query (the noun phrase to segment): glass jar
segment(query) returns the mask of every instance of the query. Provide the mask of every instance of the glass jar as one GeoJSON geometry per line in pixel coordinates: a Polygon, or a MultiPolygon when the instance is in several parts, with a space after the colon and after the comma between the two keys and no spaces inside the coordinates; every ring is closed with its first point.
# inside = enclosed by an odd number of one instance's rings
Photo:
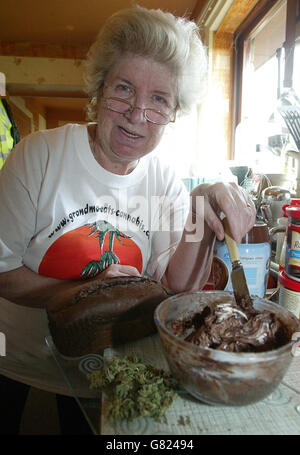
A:
{"type": "MultiPolygon", "coordinates": [[[[288,225],[286,225],[286,228],[283,243],[280,255],[279,269],[282,270],[286,269],[285,268],[286,252],[287,236],[288,230],[288,225]]],[[[287,218],[286,209],[291,206],[295,206],[300,207],[300,199],[298,198],[292,198],[290,202],[290,204],[288,204],[282,207],[282,209],[284,213],[284,217],[287,218]]]]}
{"type": "Polygon", "coordinates": [[[286,275],[292,279],[300,282],[300,207],[294,206],[290,206],[286,208],[286,213],[288,217],[287,233],[287,237],[285,265],[285,271],[286,275]]]}
{"type": "MultiPolygon", "coordinates": [[[[244,268],[245,275],[250,294],[264,297],[266,292],[270,263],[271,251],[268,227],[266,223],[256,223],[251,230],[247,233],[238,246],[241,262],[244,268]]],[[[230,278],[232,269],[232,266],[227,247],[225,241],[215,241],[214,254],[211,276],[214,286],[210,288],[206,287],[205,289],[232,291],[232,283],[230,278]]]]}

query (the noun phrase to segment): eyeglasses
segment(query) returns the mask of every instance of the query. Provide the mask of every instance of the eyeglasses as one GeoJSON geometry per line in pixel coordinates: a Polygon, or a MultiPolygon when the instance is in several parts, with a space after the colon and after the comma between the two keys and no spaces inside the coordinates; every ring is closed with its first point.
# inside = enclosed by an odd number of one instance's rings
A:
{"type": "Polygon", "coordinates": [[[142,108],[134,106],[128,101],[121,98],[113,97],[103,98],[101,100],[104,105],[108,109],[121,114],[132,113],[136,109],[143,111],[144,118],[148,121],[155,124],[161,125],[165,125],[171,122],[175,122],[176,115],[176,111],[167,114],[151,108],[142,108]]]}

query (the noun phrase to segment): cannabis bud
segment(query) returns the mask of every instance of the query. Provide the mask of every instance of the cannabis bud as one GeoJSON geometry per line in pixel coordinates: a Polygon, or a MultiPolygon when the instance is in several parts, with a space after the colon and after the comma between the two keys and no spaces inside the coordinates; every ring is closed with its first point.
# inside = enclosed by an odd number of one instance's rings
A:
{"type": "Polygon", "coordinates": [[[107,362],[101,370],[97,370],[87,375],[91,388],[101,388],[107,396],[109,400],[108,409],[108,415],[114,419],[122,419],[131,420],[137,417],[151,417],[160,421],[165,419],[165,414],[167,410],[177,396],[176,392],[179,388],[178,384],[172,376],[163,370],[145,364],[136,356],[128,356],[121,358],[116,357],[107,362]]]}

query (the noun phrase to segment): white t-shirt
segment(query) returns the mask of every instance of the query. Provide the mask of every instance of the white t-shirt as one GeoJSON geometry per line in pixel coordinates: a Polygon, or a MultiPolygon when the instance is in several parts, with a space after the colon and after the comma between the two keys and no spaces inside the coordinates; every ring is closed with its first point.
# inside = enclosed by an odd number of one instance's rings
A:
{"type": "MultiPolygon", "coordinates": [[[[117,175],[104,170],[94,158],[89,145],[86,125],[69,124],[59,128],[37,132],[28,136],[17,145],[8,158],[0,176],[0,273],[25,265],[36,273],[62,279],[84,279],[100,272],[112,262],[136,267],[141,274],[160,280],[181,237],[189,206],[189,195],[181,181],[176,178],[172,170],[153,154],[146,155],[129,175],[117,175]]],[[[0,329],[14,346],[10,355],[14,356],[17,350],[11,316],[8,324],[8,312],[3,304],[3,311],[0,305],[0,329]]],[[[45,310],[35,310],[35,314],[41,312],[42,324],[47,332],[45,310]]],[[[22,324],[16,321],[19,341],[21,336],[22,324]]],[[[30,317],[27,326],[24,336],[30,337],[30,317]]],[[[8,355],[0,360],[0,373],[6,359],[8,364],[8,355]]],[[[34,312],[27,308],[22,308],[22,316],[34,312]]],[[[18,318],[19,305],[15,305],[14,318],[18,318]]],[[[19,351],[27,350],[20,340],[19,351]]],[[[41,353],[45,357],[45,346],[41,346],[41,353]]],[[[31,344],[29,339],[23,343],[31,344]]],[[[39,340],[43,342],[43,333],[39,340]]],[[[35,356],[39,350],[35,348],[35,356]]],[[[50,388],[44,385],[40,388],[50,388]]],[[[11,377],[16,377],[12,372],[11,377]]]]}

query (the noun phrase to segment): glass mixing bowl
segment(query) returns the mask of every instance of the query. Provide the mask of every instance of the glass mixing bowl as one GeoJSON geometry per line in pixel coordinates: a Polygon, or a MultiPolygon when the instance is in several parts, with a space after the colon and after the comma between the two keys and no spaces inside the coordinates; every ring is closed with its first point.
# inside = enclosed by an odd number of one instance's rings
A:
{"type": "MultiPolygon", "coordinates": [[[[280,348],[264,352],[252,353],[242,353],[222,351],[210,348],[204,348],[184,340],[173,334],[170,328],[171,322],[190,313],[202,311],[204,307],[217,301],[221,302],[227,300],[229,295],[233,299],[232,293],[223,291],[200,291],[198,292],[185,292],[168,298],[159,304],[155,311],[154,319],[171,372],[184,389],[196,398],[208,404],[241,406],[256,402],[268,396],[280,383],[293,359],[292,348],[295,341],[291,341],[280,348]]],[[[267,310],[277,313],[287,328],[291,337],[294,332],[300,332],[300,321],[291,313],[284,308],[267,300],[252,296],[255,308],[259,310],[267,310]]]]}

